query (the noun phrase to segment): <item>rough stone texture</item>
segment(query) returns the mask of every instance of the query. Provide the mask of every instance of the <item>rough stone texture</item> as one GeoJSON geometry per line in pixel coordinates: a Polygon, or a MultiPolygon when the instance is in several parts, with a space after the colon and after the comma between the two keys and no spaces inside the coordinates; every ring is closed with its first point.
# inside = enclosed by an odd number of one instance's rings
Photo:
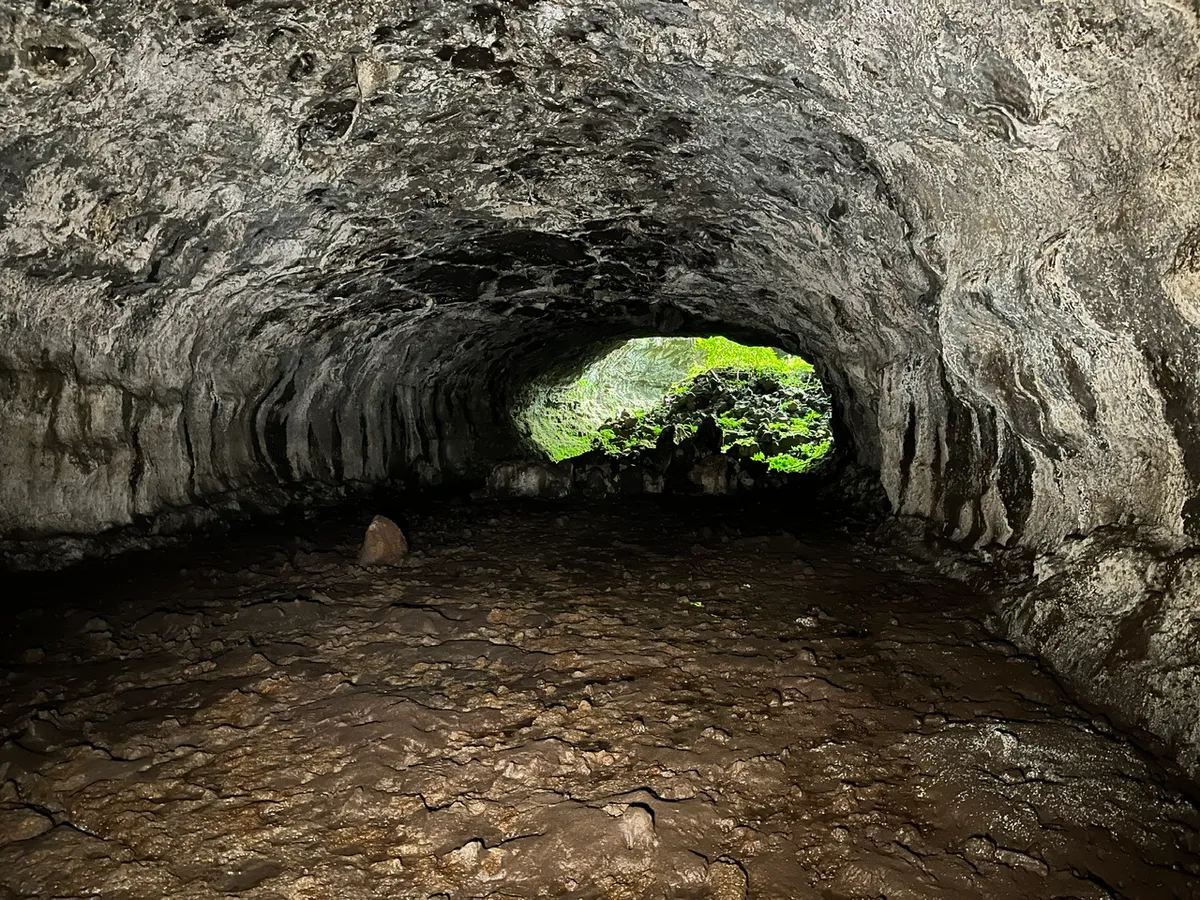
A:
{"type": "Polygon", "coordinates": [[[745,871],[738,863],[723,860],[715,863],[709,867],[708,876],[711,900],[745,900],[748,892],[748,880],[745,871]]]}
{"type": "Polygon", "coordinates": [[[487,489],[493,495],[532,498],[559,498],[567,496],[571,492],[575,466],[569,460],[554,464],[543,461],[532,462],[509,462],[497,466],[488,474],[487,489]]]}
{"type": "Polygon", "coordinates": [[[1180,535],[1200,527],[1200,412],[1200,143],[1196,143],[1198,14],[1191,3],[875,2],[476,2],[184,5],[141,0],[85,5],[57,1],[0,13],[0,415],[0,534],[33,536],[97,531],[234,494],[270,505],[280,484],[442,477],[513,450],[510,398],[529,377],[620,334],[720,330],[797,349],[820,364],[860,460],[879,470],[896,509],[932,518],[961,538],[1042,545],[1107,524],[1140,523],[1180,535]]]}
{"type": "Polygon", "coordinates": [[[655,446],[612,455],[599,448],[561,462],[507,462],[496,467],[487,477],[486,488],[472,493],[474,499],[493,498],[560,499],[570,496],[596,499],[609,495],[635,496],[645,494],[700,494],[771,493],[781,500],[836,494],[847,510],[852,508],[862,515],[878,520],[882,511],[877,481],[872,480],[875,497],[858,496],[849,484],[849,473],[843,471],[841,480],[831,481],[821,473],[792,473],[770,470],[766,462],[720,452],[721,430],[711,418],[705,418],[698,433],[676,442],[673,434],[665,430],[655,446]],[[716,439],[715,444],[700,440],[709,425],[716,439]]]}
{"type": "Polygon", "coordinates": [[[405,535],[396,523],[384,516],[375,516],[368,526],[358,558],[359,564],[364,566],[375,565],[399,565],[408,555],[409,549],[405,535]]]}
{"type": "Polygon", "coordinates": [[[1180,788],[1179,776],[1071,701],[1034,660],[981,628],[986,601],[817,516],[795,534],[779,531],[780,518],[711,502],[696,505],[626,504],[573,511],[567,521],[546,507],[431,508],[411,526],[414,554],[403,569],[373,572],[347,565],[361,524],[307,531],[301,559],[292,533],[167,557],[132,571],[124,560],[87,573],[82,591],[71,573],[21,583],[40,604],[1,622],[0,665],[13,666],[0,685],[0,826],[32,810],[55,826],[7,844],[0,830],[0,897],[102,897],[106,900],[379,900],[876,900],[1113,900],[1200,900],[1200,806],[1180,788]],[[20,665],[21,648],[34,642],[45,657],[20,665]]]}
{"type": "MultiPolygon", "coordinates": [[[[536,374],[575,365],[626,335],[718,332],[799,352],[816,363],[834,397],[840,440],[879,473],[895,510],[929,519],[960,540],[1042,548],[1110,526],[1150,529],[1172,554],[1200,535],[1200,25],[1194,2],[1107,0],[1032,5],[1021,0],[795,0],[412,2],[183,4],[137,0],[86,4],[55,0],[0,11],[0,534],[10,541],[97,533],[121,526],[176,528],[232,508],[270,508],[317,491],[395,478],[424,483],[485,470],[525,448],[509,414],[515,398],[536,374]]],[[[1044,623],[1025,632],[1066,670],[1084,665],[1088,634],[1044,623]]],[[[1182,734],[1194,711],[1186,678],[1163,675],[1161,734],[1182,734]]],[[[1154,591],[1134,598],[1127,625],[1143,637],[1113,644],[1155,651],[1154,591]]],[[[1147,677],[1133,656],[1114,655],[1109,694],[1130,705],[1147,677]]],[[[1065,619],[1108,623],[1092,595],[1080,592],[1065,619]]],[[[1183,627],[1191,595],[1180,587],[1168,605],[1183,627]]],[[[1178,645],[1179,673],[1200,660],[1195,644],[1178,645]]]]}
{"type": "Polygon", "coordinates": [[[1200,778],[1200,576],[1200,557],[1193,552],[1174,554],[1159,534],[1135,535],[1119,532],[1098,534],[1065,544],[1057,554],[1038,560],[1033,587],[1016,589],[1002,605],[1003,618],[1015,642],[1044,656],[1078,695],[1096,704],[1118,710],[1126,722],[1157,736],[1194,777],[1200,778]]]}

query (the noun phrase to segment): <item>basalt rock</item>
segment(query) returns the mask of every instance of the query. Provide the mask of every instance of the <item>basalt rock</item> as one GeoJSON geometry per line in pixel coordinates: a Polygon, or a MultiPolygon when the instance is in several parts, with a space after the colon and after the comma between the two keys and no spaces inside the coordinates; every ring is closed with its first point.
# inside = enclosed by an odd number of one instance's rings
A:
{"type": "Polygon", "coordinates": [[[497,496],[507,496],[529,498],[563,498],[571,492],[575,468],[572,462],[553,464],[545,462],[511,462],[497,466],[490,474],[487,481],[488,493],[497,496]]]}
{"type": "Polygon", "coordinates": [[[1194,551],[1177,553],[1161,534],[1107,531],[1067,542],[1054,554],[1041,557],[1034,568],[1032,584],[1013,590],[1000,609],[1014,641],[1047,659],[1073,690],[1095,706],[1116,710],[1122,725],[1137,727],[1153,735],[1195,775],[1200,775],[1200,622],[1200,557],[1194,551]]]}
{"type": "MultiPolygon", "coordinates": [[[[833,396],[835,437],[857,465],[877,472],[894,511],[926,520],[957,541],[1046,552],[1107,528],[1151,531],[1170,557],[1196,544],[1200,529],[1200,19],[1194,3],[1111,0],[1039,5],[1016,0],[664,2],[620,0],[462,4],[448,1],[186,5],[156,0],[36,4],[0,10],[0,534],[12,548],[199,521],[226,508],[277,509],[297,498],[388,481],[419,485],[485,475],[499,462],[534,453],[511,419],[514,400],[534,377],[577,367],[633,334],[724,334],[810,358],[833,396]]],[[[1128,633],[1158,634],[1153,589],[1141,593],[1128,633]]],[[[1119,680],[1150,643],[1122,639],[1108,663],[1119,680]]],[[[1107,621],[1088,592],[1075,593],[1068,619],[1107,621]]],[[[1191,714],[1174,679],[1160,701],[1179,721],[1191,714]]],[[[1037,645],[1056,629],[1025,631],[1037,645]]],[[[1200,662],[1191,641],[1179,658],[1200,662]]]]}
{"type": "MultiPolygon", "coordinates": [[[[476,497],[514,497],[558,500],[573,494],[594,498],[614,495],[631,496],[646,494],[689,494],[722,495],[768,490],[808,491],[831,487],[810,475],[771,471],[765,462],[719,451],[722,441],[720,427],[707,418],[696,434],[675,442],[673,432],[664,430],[664,438],[653,447],[638,447],[617,455],[597,449],[557,464],[544,461],[503,463],[488,475],[486,490],[478,492],[476,497]]],[[[850,481],[844,478],[834,486],[848,505],[862,506],[857,497],[844,489],[850,481]]]]}

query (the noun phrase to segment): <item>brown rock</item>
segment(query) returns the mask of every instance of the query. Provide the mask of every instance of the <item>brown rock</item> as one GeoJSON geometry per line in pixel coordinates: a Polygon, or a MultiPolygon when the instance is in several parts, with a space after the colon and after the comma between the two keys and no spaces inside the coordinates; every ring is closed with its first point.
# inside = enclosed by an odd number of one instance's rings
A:
{"type": "Polygon", "coordinates": [[[358,561],[361,566],[382,565],[397,565],[408,556],[408,545],[404,534],[396,523],[384,516],[375,516],[367,529],[358,561]]]}
{"type": "Polygon", "coordinates": [[[747,875],[744,869],[739,863],[729,860],[720,860],[709,866],[708,875],[709,896],[710,900],[744,900],[748,895],[749,885],[747,875]]]}
{"type": "Polygon", "coordinates": [[[40,835],[51,829],[54,823],[47,817],[33,810],[25,808],[0,810],[0,845],[29,839],[40,835]]]}
{"type": "Polygon", "coordinates": [[[656,843],[654,819],[650,809],[640,805],[631,805],[624,811],[620,821],[620,828],[627,847],[632,850],[643,850],[652,849],[656,843]]]}

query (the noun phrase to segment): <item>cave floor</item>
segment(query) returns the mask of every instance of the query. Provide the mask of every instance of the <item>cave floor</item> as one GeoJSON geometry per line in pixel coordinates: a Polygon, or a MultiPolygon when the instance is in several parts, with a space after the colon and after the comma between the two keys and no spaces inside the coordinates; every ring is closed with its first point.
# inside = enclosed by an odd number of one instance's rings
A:
{"type": "Polygon", "coordinates": [[[352,564],[366,516],[304,533],[139,557],[18,582],[29,613],[6,616],[6,668],[0,701],[0,898],[531,898],[1154,898],[1200,898],[1200,812],[1192,785],[1070,700],[1036,662],[986,631],[987,603],[862,535],[817,521],[789,534],[752,514],[737,522],[721,504],[591,507],[445,505],[408,522],[415,554],[403,568],[364,570],[352,564]]]}

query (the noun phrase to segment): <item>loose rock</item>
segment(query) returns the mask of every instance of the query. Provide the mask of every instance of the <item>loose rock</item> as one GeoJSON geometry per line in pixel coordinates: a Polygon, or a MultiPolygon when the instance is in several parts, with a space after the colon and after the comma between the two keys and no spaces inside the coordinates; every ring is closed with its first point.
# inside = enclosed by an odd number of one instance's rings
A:
{"type": "Polygon", "coordinates": [[[652,813],[647,807],[636,805],[631,805],[622,813],[620,827],[627,847],[631,849],[650,849],[655,845],[654,827],[654,818],[652,813]]]}
{"type": "Polygon", "coordinates": [[[359,565],[366,566],[378,565],[393,566],[401,564],[408,556],[408,544],[404,534],[396,523],[384,516],[376,516],[367,528],[366,535],[359,556],[359,565]]]}

